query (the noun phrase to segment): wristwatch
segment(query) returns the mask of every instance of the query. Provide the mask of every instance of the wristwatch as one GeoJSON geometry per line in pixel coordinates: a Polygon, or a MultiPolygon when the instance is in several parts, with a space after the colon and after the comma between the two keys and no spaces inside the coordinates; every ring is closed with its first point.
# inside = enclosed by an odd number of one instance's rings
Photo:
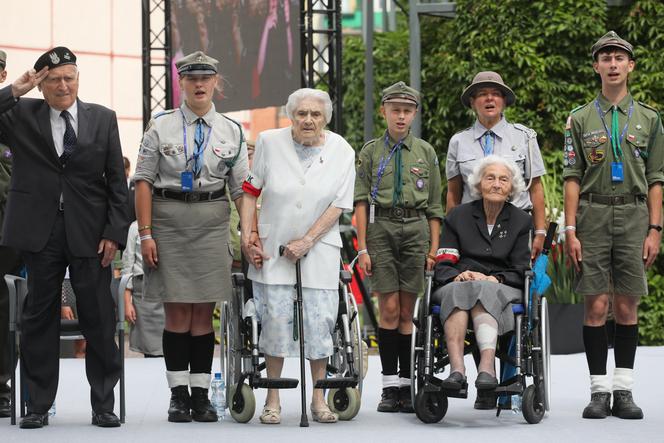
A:
{"type": "Polygon", "coordinates": [[[658,232],[662,232],[663,227],[660,225],[655,224],[651,224],[649,225],[648,226],[648,231],[652,229],[654,229],[658,231],[658,232]]]}

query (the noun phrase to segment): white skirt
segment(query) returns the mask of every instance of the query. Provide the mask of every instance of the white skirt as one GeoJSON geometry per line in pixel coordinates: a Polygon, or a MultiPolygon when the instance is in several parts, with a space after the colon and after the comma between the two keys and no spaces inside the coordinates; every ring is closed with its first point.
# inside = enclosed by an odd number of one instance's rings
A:
{"type": "MultiPolygon", "coordinates": [[[[294,340],[294,332],[298,327],[294,319],[294,311],[296,292],[293,285],[269,285],[252,281],[253,293],[258,319],[261,323],[261,332],[259,340],[259,350],[267,355],[275,357],[299,357],[299,340],[294,340]]],[[[303,310],[305,346],[305,355],[307,359],[316,360],[328,357],[333,354],[333,346],[332,335],[334,331],[337,316],[339,296],[338,290],[303,288],[303,310]]]]}

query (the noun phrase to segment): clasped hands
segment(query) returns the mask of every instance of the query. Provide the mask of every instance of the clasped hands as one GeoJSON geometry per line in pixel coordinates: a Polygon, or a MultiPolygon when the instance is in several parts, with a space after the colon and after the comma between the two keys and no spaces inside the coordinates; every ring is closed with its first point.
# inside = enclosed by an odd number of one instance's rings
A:
{"type": "Polygon", "coordinates": [[[498,283],[498,279],[494,276],[488,276],[480,272],[470,271],[471,270],[466,270],[455,277],[453,281],[455,282],[474,281],[490,281],[498,283]]]}

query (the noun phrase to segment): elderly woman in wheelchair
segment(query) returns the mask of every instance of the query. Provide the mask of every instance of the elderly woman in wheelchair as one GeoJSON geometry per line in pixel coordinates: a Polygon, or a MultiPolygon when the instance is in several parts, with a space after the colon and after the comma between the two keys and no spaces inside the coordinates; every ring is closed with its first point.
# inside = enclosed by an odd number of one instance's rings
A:
{"type": "Polygon", "coordinates": [[[433,302],[440,305],[440,316],[443,327],[450,365],[450,374],[442,383],[442,388],[451,391],[465,389],[467,385],[464,362],[464,343],[469,317],[472,319],[476,342],[481,355],[475,387],[480,391],[494,390],[498,384],[494,363],[495,359],[497,337],[514,328],[514,317],[510,303],[521,299],[525,275],[530,263],[529,236],[532,224],[530,215],[509,203],[510,198],[523,190],[524,184],[519,167],[510,160],[491,155],[482,160],[469,179],[471,188],[480,199],[459,206],[451,210],[444,222],[434,278],[436,285],[443,285],[433,295],[433,302]]]}

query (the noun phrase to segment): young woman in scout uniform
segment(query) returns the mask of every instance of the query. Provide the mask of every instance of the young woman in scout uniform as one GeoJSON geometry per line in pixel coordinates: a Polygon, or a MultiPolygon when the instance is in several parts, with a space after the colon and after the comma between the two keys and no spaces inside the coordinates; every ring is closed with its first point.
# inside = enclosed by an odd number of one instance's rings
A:
{"type": "Polygon", "coordinates": [[[377,409],[381,412],[413,412],[410,394],[410,352],[413,311],[416,295],[423,290],[424,270],[433,268],[439,240],[440,222],[442,218],[441,183],[438,160],[432,145],[410,134],[410,126],[420,104],[420,94],[401,81],[383,90],[381,112],[388,125],[384,135],[367,143],[359,154],[355,187],[355,199],[358,239],[359,266],[371,279],[372,292],[379,298],[380,321],[378,335],[383,377],[383,393],[377,409]]]}

